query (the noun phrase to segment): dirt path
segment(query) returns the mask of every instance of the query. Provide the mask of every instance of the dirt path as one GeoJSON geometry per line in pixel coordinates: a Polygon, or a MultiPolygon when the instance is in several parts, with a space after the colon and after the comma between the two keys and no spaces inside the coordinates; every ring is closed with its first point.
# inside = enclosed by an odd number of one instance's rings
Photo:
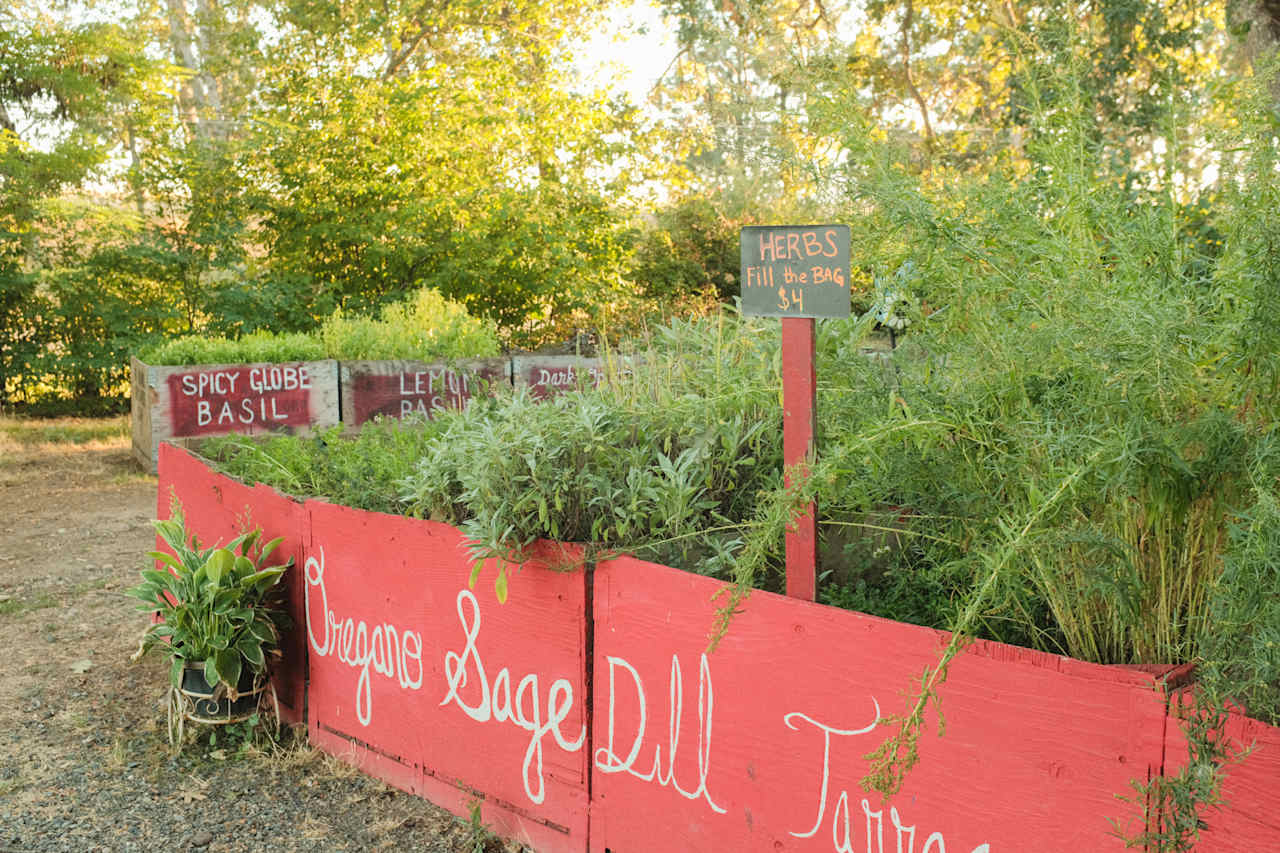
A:
{"type": "Polygon", "coordinates": [[[135,665],[128,662],[146,619],[121,592],[135,583],[146,551],[154,547],[155,478],[143,475],[130,459],[124,421],[20,421],[0,417],[0,851],[136,851],[199,849],[211,851],[418,850],[445,853],[504,848],[445,812],[360,775],[296,742],[277,748],[208,743],[207,735],[175,756],[167,748],[162,698],[167,679],[159,657],[135,665]]]}

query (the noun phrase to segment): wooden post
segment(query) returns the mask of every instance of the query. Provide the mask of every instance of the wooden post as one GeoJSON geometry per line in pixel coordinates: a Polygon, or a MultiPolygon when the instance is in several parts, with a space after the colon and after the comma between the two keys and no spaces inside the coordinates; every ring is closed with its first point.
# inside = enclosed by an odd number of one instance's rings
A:
{"type": "MultiPolygon", "coordinates": [[[[815,319],[800,317],[782,317],[781,322],[781,345],[784,422],[784,484],[791,487],[793,469],[806,476],[815,457],[814,441],[816,420],[816,352],[815,319]]],[[[786,592],[788,596],[814,601],[816,597],[817,551],[816,502],[810,502],[805,510],[796,516],[786,531],[786,592]]]]}

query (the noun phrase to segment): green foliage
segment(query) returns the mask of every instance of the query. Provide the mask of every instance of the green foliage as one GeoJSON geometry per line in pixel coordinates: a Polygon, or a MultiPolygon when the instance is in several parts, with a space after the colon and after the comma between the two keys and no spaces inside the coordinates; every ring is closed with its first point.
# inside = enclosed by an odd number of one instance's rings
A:
{"type": "Polygon", "coordinates": [[[259,440],[234,435],[210,438],[199,449],[224,472],[249,482],[265,482],[293,495],[314,496],[333,502],[381,512],[403,513],[406,507],[395,484],[411,474],[440,431],[438,421],[392,420],[366,423],[355,437],[343,438],[338,426],[310,438],[275,436],[259,440]]]}
{"type": "Polygon", "coordinates": [[[317,333],[277,333],[261,330],[235,338],[201,335],[190,335],[171,339],[145,349],[140,356],[144,363],[170,365],[308,361],[329,358],[350,360],[367,359],[399,359],[436,360],[492,356],[498,353],[497,337],[492,325],[471,317],[462,306],[429,289],[423,288],[404,301],[387,305],[376,318],[345,315],[340,309],[328,318],[317,333]]]}
{"type": "Polygon", "coordinates": [[[637,240],[631,275],[646,297],[664,301],[677,300],[710,291],[721,301],[729,302],[739,294],[739,231],[745,225],[753,224],[753,220],[729,218],[711,199],[703,197],[686,197],[658,210],[654,224],[643,229],[637,240]]]}
{"type": "Polygon", "coordinates": [[[571,392],[540,403],[521,393],[440,417],[441,431],[402,488],[412,514],[455,523],[487,554],[513,559],[536,538],[586,542],[680,565],[694,571],[725,576],[759,490],[776,488],[780,472],[780,417],[773,394],[763,386],[735,382],[745,374],[777,375],[771,363],[777,346],[740,333],[745,324],[721,318],[720,322],[674,324],[658,331],[652,346],[623,373],[618,363],[603,390],[571,392]]]}
{"type": "Polygon", "coordinates": [[[1205,690],[1218,702],[1229,702],[1246,709],[1251,716],[1274,725],[1280,724],[1280,496],[1275,487],[1277,472],[1270,466],[1269,476],[1257,477],[1252,505],[1232,527],[1221,578],[1212,591],[1211,606],[1213,629],[1205,638],[1199,675],[1205,690]]]}
{"type": "Polygon", "coordinates": [[[145,364],[159,365],[239,364],[269,362],[313,361],[325,358],[324,344],[314,335],[299,333],[277,333],[257,331],[236,339],[198,335],[191,335],[169,340],[143,351],[139,357],[145,364]]]}
{"type": "Polygon", "coordinates": [[[497,336],[492,325],[472,317],[462,305],[447,299],[434,289],[424,288],[404,300],[384,307],[377,318],[347,316],[339,309],[323,323],[319,335],[328,357],[343,360],[382,359],[413,359],[425,361],[494,356],[499,352],[497,336]]]}
{"type": "Polygon", "coordinates": [[[501,847],[501,839],[494,835],[489,826],[483,822],[482,813],[483,800],[478,797],[468,802],[468,816],[467,831],[463,843],[466,853],[483,853],[501,847]]]}
{"type": "Polygon", "coordinates": [[[46,421],[30,419],[5,419],[0,422],[0,435],[18,445],[61,444],[79,445],[96,442],[120,441],[129,438],[130,426],[128,419],[118,417],[104,420],[90,419],[64,419],[56,421],[46,421]]]}
{"type": "Polygon", "coordinates": [[[281,539],[259,544],[260,529],[236,537],[225,546],[201,548],[198,538],[188,534],[180,507],[175,501],[171,519],[152,523],[173,554],[158,551],[148,553],[164,567],[142,570],[142,583],[126,593],[143,601],[142,611],[159,614],[163,621],[147,626],[137,656],[160,647],[171,660],[170,679],[175,688],[181,685],[182,672],[185,666],[202,666],[206,683],[225,688],[234,699],[243,669],[247,668],[259,677],[267,672],[268,659],[279,642],[279,611],[272,606],[272,595],[288,565],[262,566],[281,539]]]}

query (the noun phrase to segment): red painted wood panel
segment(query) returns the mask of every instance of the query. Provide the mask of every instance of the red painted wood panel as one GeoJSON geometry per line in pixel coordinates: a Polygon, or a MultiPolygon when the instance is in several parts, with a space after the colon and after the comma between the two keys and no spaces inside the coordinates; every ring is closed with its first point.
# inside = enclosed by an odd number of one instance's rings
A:
{"type": "MultiPolygon", "coordinates": [[[[307,532],[307,519],[302,504],[263,485],[251,487],[212,471],[203,460],[171,444],[165,443],[160,446],[157,518],[168,519],[173,496],[181,502],[188,529],[197,535],[204,547],[220,542],[225,543],[248,528],[261,528],[267,541],[279,537],[285,539],[270,556],[271,565],[293,558],[293,565],[284,576],[288,617],[294,625],[301,625],[302,568],[305,561],[303,547],[307,532]]],[[[303,634],[295,630],[285,632],[282,640],[283,660],[274,667],[273,681],[281,708],[282,720],[291,723],[303,722],[305,712],[306,647],[303,634]]]]}
{"type": "MultiPolygon", "coordinates": [[[[314,743],[402,788],[422,794],[460,814],[483,791],[484,817],[499,834],[519,839],[546,853],[585,849],[587,818],[585,587],[583,571],[556,572],[533,562],[512,573],[507,604],[496,601],[491,565],[473,591],[468,586],[471,562],[461,533],[445,525],[309,501],[312,538],[307,550],[304,630],[310,653],[309,717],[314,743]]],[[[571,563],[576,551],[560,562],[571,563]]]]}
{"type": "MultiPolygon", "coordinates": [[[[1280,850],[1280,730],[1237,713],[1229,713],[1224,732],[1236,755],[1244,754],[1243,760],[1227,768],[1221,791],[1223,805],[1201,810],[1201,834],[1195,850],[1205,853],[1237,853],[1280,850]]],[[[1187,745],[1175,713],[1169,720],[1166,773],[1175,775],[1187,762],[1187,745]]],[[[1179,694],[1184,702],[1187,698],[1185,694],[1179,694]]]]}
{"type": "Polygon", "coordinates": [[[509,361],[496,359],[468,360],[455,365],[406,361],[343,363],[341,371],[343,386],[343,418],[348,426],[357,426],[378,417],[399,418],[414,415],[430,418],[439,410],[463,408],[476,393],[489,393],[490,389],[502,386],[510,387],[509,361]]]}
{"type": "Polygon", "coordinates": [[[527,386],[533,399],[545,399],[579,387],[598,388],[606,374],[603,363],[598,359],[569,356],[547,356],[518,356],[513,359],[513,381],[518,386],[527,386]]]}
{"type": "MultiPolygon", "coordinates": [[[[811,318],[783,317],[780,321],[784,419],[784,482],[789,489],[792,485],[792,469],[796,469],[803,481],[815,457],[816,407],[816,340],[815,321],[811,318]]],[[[811,601],[816,599],[817,554],[816,503],[811,501],[803,511],[795,516],[786,531],[785,545],[786,591],[789,596],[811,601]]]]}
{"type": "Polygon", "coordinates": [[[595,666],[591,850],[617,853],[677,851],[767,850],[1037,853],[1122,850],[1107,819],[1137,820],[1114,795],[1128,793],[1131,778],[1145,779],[1160,763],[1165,705],[1152,676],[991,643],[974,643],[956,659],[941,693],[947,733],[930,726],[919,743],[920,760],[901,792],[886,802],[858,787],[867,767],[863,757],[881,742],[884,729],[872,729],[878,717],[902,712],[925,667],[935,664],[947,634],[759,592],[751,594],[717,651],[704,657],[719,582],[624,557],[598,566],[595,575],[595,666]]]}

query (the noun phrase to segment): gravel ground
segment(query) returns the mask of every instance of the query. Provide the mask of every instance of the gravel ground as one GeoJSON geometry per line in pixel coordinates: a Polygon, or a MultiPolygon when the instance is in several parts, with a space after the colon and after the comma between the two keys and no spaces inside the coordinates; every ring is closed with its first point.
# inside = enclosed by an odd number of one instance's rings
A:
{"type": "Polygon", "coordinates": [[[157,484],[130,461],[128,436],[122,421],[29,422],[0,417],[0,852],[205,850],[210,851],[314,851],[411,850],[447,853],[518,851],[423,800],[403,794],[307,747],[303,739],[286,732],[281,744],[249,743],[223,732],[220,742],[203,733],[176,754],[168,748],[163,697],[167,682],[163,661],[128,662],[146,619],[121,592],[133,584],[155,537],[149,523],[154,513],[157,484]]]}

